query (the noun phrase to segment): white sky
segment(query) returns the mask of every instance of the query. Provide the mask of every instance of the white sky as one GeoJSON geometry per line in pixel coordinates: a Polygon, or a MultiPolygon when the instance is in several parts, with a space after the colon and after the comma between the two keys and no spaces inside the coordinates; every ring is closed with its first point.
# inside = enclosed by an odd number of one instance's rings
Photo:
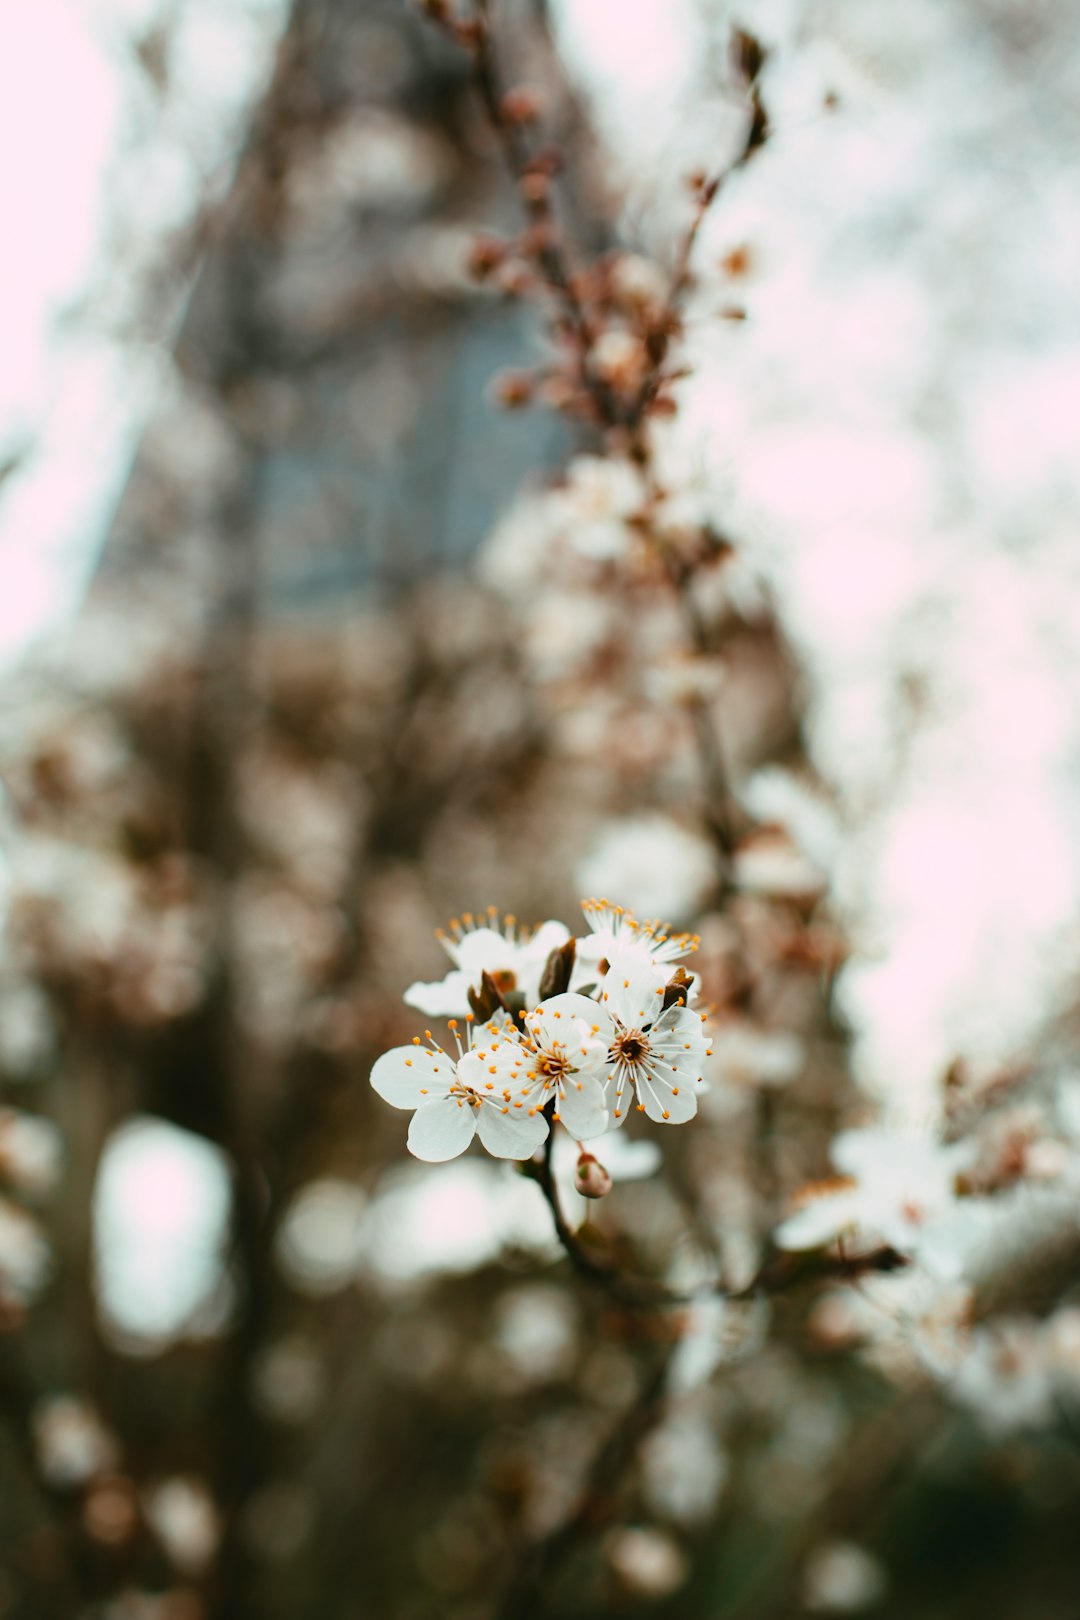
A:
{"type": "Polygon", "coordinates": [[[133,62],[133,43],[167,10],[164,0],[0,0],[0,219],[3,229],[3,296],[0,301],[0,461],[27,450],[19,469],[0,486],[0,669],[12,663],[39,634],[63,622],[81,598],[127,474],[141,425],[164,374],[174,311],[163,312],[163,330],[144,342],[122,341],[97,318],[75,319],[78,303],[122,274],[130,278],[131,297],[120,319],[134,312],[141,269],[165,230],[189,216],[207,180],[226,173],[245,107],[264,79],[286,0],[180,0],[168,95],[160,101],[133,62]],[[121,266],[110,262],[107,232],[128,232],[132,248],[121,266]]]}

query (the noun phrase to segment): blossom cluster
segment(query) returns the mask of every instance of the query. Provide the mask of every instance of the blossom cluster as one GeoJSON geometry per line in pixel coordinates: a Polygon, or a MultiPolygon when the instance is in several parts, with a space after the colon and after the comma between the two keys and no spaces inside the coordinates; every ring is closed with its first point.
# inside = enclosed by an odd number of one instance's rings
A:
{"type": "Polygon", "coordinates": [[[407,1142],[415,1157],[434,1162],[457,1157],[476,1136],[494,1157],[528,1159],[547,1138],[552,1120],[559,1120],[578,1141],[592,1140],[622,1126],[633,1107],[659,1123],[682,1124],[696,1115],[704,1061],[711,1053],[703,1026],[707,1015],[694,1008],[698,981],[679,964],[697,945],[693,936],[670,933],[602,899],[582,903],[589,931],[577,938],[556,920],[531,931],[492,910],[479,917],[467,914],[439,936],[454,967],[441,981],[412,984],[404,1000],[429,1016],[448,1016],[454,1051],[449,1051],[430,1034],[381,1055],[370,1074],[373,1088],[394,1107],[415,1110],[407,1142]]]}

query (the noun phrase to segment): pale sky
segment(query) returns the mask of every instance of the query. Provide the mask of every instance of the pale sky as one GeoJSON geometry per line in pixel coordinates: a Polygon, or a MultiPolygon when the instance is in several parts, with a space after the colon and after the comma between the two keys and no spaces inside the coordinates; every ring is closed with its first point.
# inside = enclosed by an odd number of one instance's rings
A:
{"type": "Polygon", "coordinates": [[[119,227],[130,235],[132,262],[123,268],[137,297],[140,271],[164,231],[189,217],[208,179],[227,173],[245,108],[264,79],[286,0],[186,0],[179,6],[169,94],[159,101],[133,63],[132,45],[167,7],[156,0],[0,0],[0,214],[5,234],[3,298],[0,302],[0,462],[26,451],[16,471],[0,487],[0,670],[11,665],[40,634],[64,623],[81,598],[128,471],[141,426],[166,372],[174,312],[165,311],[155,342],[120,341],[94,313],[79,320],[77,306],[119,268],[105,259],[105,231],[119,227]]]}

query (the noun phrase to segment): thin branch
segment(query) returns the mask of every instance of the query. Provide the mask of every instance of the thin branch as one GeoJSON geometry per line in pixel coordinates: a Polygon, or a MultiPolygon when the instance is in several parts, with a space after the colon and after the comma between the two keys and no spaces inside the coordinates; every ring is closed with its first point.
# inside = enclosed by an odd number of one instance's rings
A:
{"type": "Polygon", "coordinates": [[[546,1610],[546,1593],[552,1576],[579,1544],[585,1543],[615,1518],[619,1503],[619,1485],[624,1480],[642,1442],[663,1416],[668,1390],[668,1382],[676,1344],[675,1340],[663,1346],[659,1359],[595,1455],[579,1497],[568,1517],[529,1551],[503,1595],[493,1620],[528,1620],[546,1610]]]}
{"type": "Polygon", "coordinates": [[[905,1267],[908,1260],[889,1245],[883,1245],[859,1252],[815,1250],[803,1252],[768,1249],[751,1281],[735,1291],[718,1282],[691,1290],[675,1290],[660,1282],[622,1270],[606,1255],[597,1254],[572,1228],[563,1210],[552,1166],[554,1131],[550,1130],[540,1160],[527,1166],[548,1204],[559,1243],[575,1272],[622,1307],[651,1310],[686,1307],[719,1296],[739,1303],[761,1296],[777,1296],[803,1286],[855,1280],[870,1273],[889,1273],[905,1267]]]}

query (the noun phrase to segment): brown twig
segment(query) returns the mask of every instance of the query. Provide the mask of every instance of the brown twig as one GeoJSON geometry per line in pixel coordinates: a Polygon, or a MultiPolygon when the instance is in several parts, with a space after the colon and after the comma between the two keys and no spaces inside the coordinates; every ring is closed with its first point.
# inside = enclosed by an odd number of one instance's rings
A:
{"type": "Polygon", "coordinates": [[[826,1282],[852,1281],[869,1273],[887,1273],[903,1268],[908,1261],[891,1246],[883,1244],[858,1252],[819,1250],[796,1252],[768,1249],[752,1279],[736,1291],[718,1283],[691,1290],[675,1290],[658,1281],[623,1271],[613,1260],[584,1244],[565,1216],[552,1167],[554,1131],[550,1130],[540,1159],[527,1167],[547,1201],[558,1241],[575,1272],[622,1307],[651,1310],[686,1307],[717,1296],[740,1302],[758,1297],[784,1294],[798,1287],[826,1282]]]}
{"type": "Polygon", "coordinates": [[[664,1414],[675,1344],[673,1340],[663,1346],[654,1366],[644,1379],[630,1405],[624,1411],[596,1453],[577,1502],[565,1520],[527,1552],[503,1595],[494,1620],[526,1620],[545,1611],[548,1586],[557,1569],[576,1548],[610,1523],[618,1510],[619,1488],[642,1442],[664,1414]]]}

